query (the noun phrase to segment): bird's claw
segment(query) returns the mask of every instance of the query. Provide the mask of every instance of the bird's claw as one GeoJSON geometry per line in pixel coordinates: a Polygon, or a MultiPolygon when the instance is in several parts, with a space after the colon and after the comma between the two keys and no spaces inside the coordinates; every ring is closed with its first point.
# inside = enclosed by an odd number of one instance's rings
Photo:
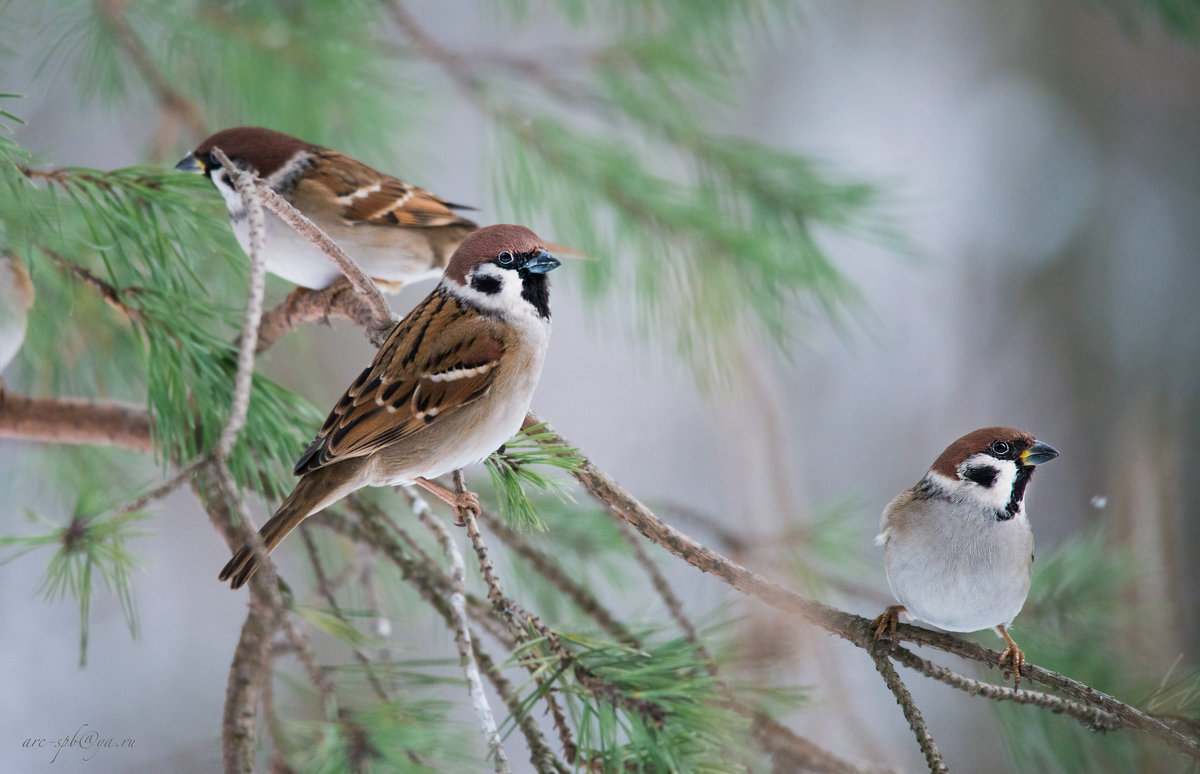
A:
{"type": "Polygon", "coordinates": [[[877,640],[894,640],[899,622],[899,614],[906,609],[900,605],[889,606],[880,616],[872,620],[870,626],[874,631],[874,635],[877,640]]]}
{"type": "Polygon", "coordinates": [[[1021,668],[1025,665],[1026,659],[1024,653],[1014,644],[1009,644],[999,656],[999,664],[1004,673],[1006,678],[1011,674],[1014,680],[1014,688],[1019,688],[1021,677],[1021,668]],[[1006,661],[1010,664],[1011,670],[1005,667],[1006,661]]]}
{"type": "Polygon", "coordinates": [[[481,515],[481,508],[478,495],[468,490],[455,494],[455,501],[454,505],[456,509],[455,526],[466,526],[466,521],[463,511],[469,511],[473,516],[478,517],[481,515]]]}

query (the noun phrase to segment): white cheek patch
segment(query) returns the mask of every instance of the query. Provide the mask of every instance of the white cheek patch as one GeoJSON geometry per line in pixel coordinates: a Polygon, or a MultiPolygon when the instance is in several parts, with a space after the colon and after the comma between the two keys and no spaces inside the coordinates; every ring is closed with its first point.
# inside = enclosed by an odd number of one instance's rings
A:
{"type": "Polygon", "coordinates": [[[244,204],[240,195],[236,190],[229,178],[227,170],[220,168],[212,174],[211,180],[225,201],[232,218],[239,218],[244,216],[244,204]]]}
{"type": "Polygon", "coordinates": [[[985,454],[975,454],[965,460],[959,468],[959,479],[954,482],[959,492],[990,508],[1000,511],[1007,507],[1018,471],[1016,463],[1011,460],[1000,460],[985,454]],[[990,487],[984,487],[973,481],[964,478],[964,473],[968,468],[986,466],[996,471],[996,476],[990,487]]]}
{"type": "Polygon", "coordinates": [[[516,271],[502,269],[492,264],[485,263],[474,268],[468,277],[465,286],[454,283],[447,283],[450,291],[477,307],[484,310],[506,315],[519,314],[525,311],[532,315],[536,315],[536,310],[521,296],[522,282],[516,271]],[[478,277],[490,278],[499,283],[499,289],[489,293],[478,290],[471,286],[472,279],[478,277]]]}

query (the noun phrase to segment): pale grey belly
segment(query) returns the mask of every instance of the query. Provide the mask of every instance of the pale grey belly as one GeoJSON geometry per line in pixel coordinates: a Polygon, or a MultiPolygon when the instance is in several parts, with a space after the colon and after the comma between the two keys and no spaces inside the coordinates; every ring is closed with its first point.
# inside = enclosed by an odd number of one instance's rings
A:
{"type": "Polygon", "coordinates": [[[938,518],[929,530],[916,528],[903,538],[890,534],[885,553],[885,567],[890,587],[897,599],[917,619],[949,631],[975,631],[1011,622],[1021,610],[1030,587],[1033,541],[1028,522],[1022,518],[1008,521],[950,527],[945,519],[938,518]]]}
{"type": "MultiPolygon", "coordinates": [[[[441,276],[442,268],[432,266],[433,259],[425,237],[419,233],[409,234],[392,232],[390,240],[376,242],[371,237],[383,237],[368,230],[370,226],[332,228],[329,236],[343,248],[369,277],[394,282],[409,282],[441,276]],[[347,239],[353,228],[356,239],[354,247],[347,239]]],[[[266,267],[269,272],[300,286],[317,289],[327,287],[342,275],[331,258],[271,212],[266,212],[267,234],[266,267]]],[[[234,222],[234,231],[244,251],[249,255],[249,234],[245,219],[234,222]]]]}

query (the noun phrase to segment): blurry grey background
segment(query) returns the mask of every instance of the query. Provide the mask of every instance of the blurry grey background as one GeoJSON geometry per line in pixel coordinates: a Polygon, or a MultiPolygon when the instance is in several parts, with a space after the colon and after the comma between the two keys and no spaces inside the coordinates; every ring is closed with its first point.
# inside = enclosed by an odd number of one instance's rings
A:
{"type": "MultiPolygon", "coordinates": [[[[1063,454],[1038,474],[1028,499],[1040,553],[1095,520],[1105,520],[1138,559],[1132,594],[1147,624],[1131,630],[1145,657],[1128,668],[1154,676],[1200,644],[1198,503],[1200,323],[1200,50],[1149,25],[1132,31],[1097,6],[1073,0],[997,2],[880,1],[810,3],[803,28],[753,60],[735,133],[826,160],[886,187],[888,213],[917,248],[907,257],[843,238],[827,244],[836,263],[860,287],[865,306],[844,329],[816,325],[787,356],[751,346],[747,382],[731,392],[703,395],[686,367],[632,341],[607,322],[620,304],[583,305],[569,267],[554,278],[554,339],[533,408],[644,501],[688,505],[749,536],[801,523],[815,510],[846,499],[880,600],[833,600],[871,617],[888,596],[872,539],[883,504],[918,478],[947,442],[976,427],[1005,423],[1030,430],[1063,454]]],[[[78,670],[78,617],[73,604],[47,605],[33,596],[45,559],[34,553],[0,569],[0,669],[0,771],[211,771],[219,765],[219,724],[228,666],[246,603],[214,578],[228,552],[188,493],[163,502],[149,536],[133,544],[149,564],[135,585],[142,632],[132,644],[115,600],[102,593],[95,599],[88,667],[78,670]],[[93,760],[20,748],[26,737],[67,737],[85,722],[104,736],[136,738],[136,751],[100,751],[93,760]]],[[[765,609],[741,620],[748,645],[795,657],[774,679],[810,685],[815,707],[793,719],[799,732],[855,760],[915,771],[925,767],[898,710],[863,653],[765,609]]],[[[144,161],[154,108],[115,115],[95,103],[81,111],[67,73],[34,72],[40,54],[16,43],[3,57],[1,91],[25,93],[15,138],[49,164],[114,168],[144,161]]],[[[398,134],[403,167],[379,166],[454,200],[481,204],[480,222],[492,220],[480,159],[491,150],[478,115],[429,87],[431,104],[398,134]]],[[[357,330],[342,324],[294,333],[266,357],[265,371],[323,407],[331,404],[372,352],[357,330]]],[[[978,773],[1010,770],[988,705],[915,676],[908,681],[948,760],[978,773]]],[[[509,35],[470,3],[414,4],[413,13],[446,44],[459,48],[509,35]]],[[[23,471],[32,447],[3,441],[0,462],[6,521],[47,496],[23,471]]],[[[697,614],[731,597],[725,586],[684,566],[670,567],[697,614]]],[[[400,642],[453,654],[452,641],[441,629],[397,632],[400,642]]],[[[538,46],[536,23],[514,34],[513,45],[538,46]]],[[[403,312],[430,288],[409,288],[393,305],[403,312]]],[[[639,594],[624,594],[614,602],[653,612],[639,594]]],[[[705,541],[706,530],[663,510],[668,518],[705,541]]]]}

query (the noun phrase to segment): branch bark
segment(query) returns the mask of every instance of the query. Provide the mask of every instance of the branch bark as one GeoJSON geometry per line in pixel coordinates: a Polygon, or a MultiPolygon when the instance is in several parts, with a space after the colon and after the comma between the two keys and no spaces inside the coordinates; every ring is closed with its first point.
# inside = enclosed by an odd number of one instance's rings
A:
{"type": "Polygon", "coordinates": [[[884,681],[895,697],[919,744],[930,770],[934,774],[948,774],[948,769],[924,720],[911,695],[885,653],[883,647],[873,647],[867,649],[884,681]]]}
{"type": "Polygon", "coordinates": [[[33,398],[8,392],[0,392],[0,437],[51,443],[80,444],[117,446],[148,454],[153,453],[154,447],[149,416],[144,408],[121,402],[100,402],[69,398],[49,399],[33,398]]]}

